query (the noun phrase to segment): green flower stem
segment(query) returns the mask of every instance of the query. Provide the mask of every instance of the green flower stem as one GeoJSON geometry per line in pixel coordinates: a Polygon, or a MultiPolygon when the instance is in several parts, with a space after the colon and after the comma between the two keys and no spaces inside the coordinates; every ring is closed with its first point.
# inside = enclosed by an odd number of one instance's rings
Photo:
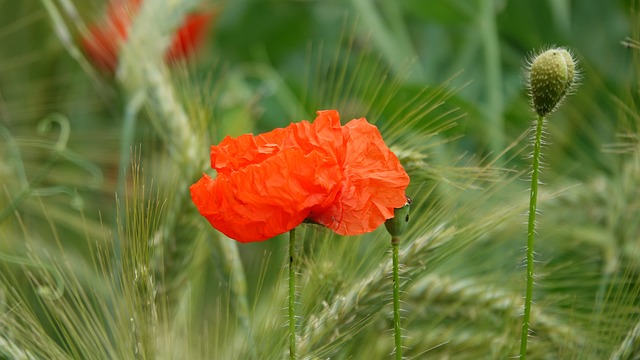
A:
{"type": "Polygon", "coordinates": [[[527,256],[527,278],[525,299],[524,308],[524,316],[521,336],[520,359],[526,359],[526,353],[529,329],[530,327],[530,320],[532,301],[534,277],[534,252],[535,224],[537,207],[538,187],[541,147],[542,128],[544,120],[544,116],[538,115],[535,134],[533,160],[531,180],[530,202],[528,219],[527,256]]]}
{"type": "Polygon", "coordinates": [[[393,296],[394,304],[393,302],[394,324],[395,350],[397,360],[402,360],[402,341],[400,321],[400,311],[399,288],[399,247],[400,239],[396,236],[392,236],[391,245],[392,243],[393,281],[393,296]]]}
{"type": "Polygon", "coordinates": [[[295,227],[289,233],[290,237],[289,238],[289,307],[288,311],[289,321],[289,325],[290,359],[296,359],[296,348],[295,327],[296,323],[295,316],[295,245],[295,227]]]}

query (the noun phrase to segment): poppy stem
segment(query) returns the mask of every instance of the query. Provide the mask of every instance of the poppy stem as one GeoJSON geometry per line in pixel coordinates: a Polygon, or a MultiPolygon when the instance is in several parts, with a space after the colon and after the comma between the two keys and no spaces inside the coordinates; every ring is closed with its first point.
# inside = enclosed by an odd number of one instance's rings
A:
{"type": "Polygon", "coordinates": [[[527,344],[530,326],[530,319],[532,303],[534,276],[534,249],[535,225],[537,206],[538,188],[538,184],[541,150],[542,127],[544,122],[544,116],[538,115],[536,126],[536,131],[534,141],[534,148],[531,181],[530,202],[528,218],[527,247],[527,267],[526,288],[524,308],[524,314],[521,337],[520,359],[525,360],[526,356],[527,344]]]}
{"type": "Polygon", "coordinates": [[[296,323],[295,316],[295,255],[295,227],[289,233],[289,307],[288,311],[289,321],[289,325],[290,359],[296,359],[296,342],[295,327],[296,323]]]}
{"type": "Polygon", "coordinates": [[[400,321],[400,311],[399,288],[399,248],[400,238],[396,236],[392,236],[391,242],[392,246],[393,277],[393,294],[394,306],[393,310],[394,318],[394,326],[395,348],[396,360],[402,360],[402,341],[400,321]]]}

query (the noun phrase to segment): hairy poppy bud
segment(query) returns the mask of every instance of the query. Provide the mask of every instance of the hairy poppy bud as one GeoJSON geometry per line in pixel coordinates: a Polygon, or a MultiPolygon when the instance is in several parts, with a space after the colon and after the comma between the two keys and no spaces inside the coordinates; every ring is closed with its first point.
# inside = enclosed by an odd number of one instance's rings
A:
{"type": "Polygon", "coordinates": [[[534,57],[527,69],[527,78],[533,106],[538,115],[545,116],[555,110],[569,92],[574,88],[577,76],[576,71],[576,62],[570,52],[563,48],[552,48],[534,57]]]}
{"type": "Polygon", "coordinates": [[[400,208],[396,208],[394,212],[394,217],[386,220],[385,222],[385,226],[387,230],[392,237],[392,241],[399,241],[399,238],[405,230],[409,220],[410,204],[411,206],[412,202],[407,196],[407,200],[404,206],[400,208]]]}

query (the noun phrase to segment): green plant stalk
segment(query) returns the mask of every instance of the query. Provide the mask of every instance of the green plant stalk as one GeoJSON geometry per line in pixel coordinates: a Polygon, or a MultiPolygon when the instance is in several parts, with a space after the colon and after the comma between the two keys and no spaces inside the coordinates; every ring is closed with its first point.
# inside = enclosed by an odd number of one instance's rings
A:
{"type": "Polygon", "coordinates": [[[394,325],[395,350],[396,360],[402,360],[402,341],[400,321],[400,311],[399,288],[399,244],[400,240],[399,237],[392,236],[391,245],[392,243],[393,281],[393,303],[394,325]]]}
{"type": "Polygon", "coordinates": [[[537,206],[538,188],[538,184],[541,150],[542,127],[544,120],[544,116],[538,115],[534,143],[533,163],[532,167],[531,184],[527,239],[527,267],[526,288],[524,308],[524,314],[521,337],[520,355],[520,359],[526,359],[526,354],[531,312],[534,277],[534,253],[535,225],[537,206]]]}
{"type": "Polygon", "coordinates": [[[290,359],[296,359],[296,342],[295,333],[296,329],[295,327],[296,323],[295,316],[295,249],[295,227],[289,233],[289,307],[288,311],[289,323],[289,331],[290,353],[290,359]]]}
{"type": "MultiPolygon", "coordinates": [[[[178,95],[170,74],[163,61],[163,55],[170,42],[164,41],[183,22],[183,17],[198,4],[198,0],[176,0],[168,2],[158,1],[146,2],[137,15],[128,35],[127,42],[122,46],[119,59],[119,67],[116,77],[123,87],[132,97],[140,96],[152,115],[150,119],[153,126],[166,144],[172,160],[179,168],[177,188],[184,189],[173,194],[175,204],[180,204],[166,214],[162,231],[164,237],[163,248],[169,256],[183,256],[176,252],[175,235],[183,231],[176,232],[177,223],[183,216],[189,218],[191,210],[184,211],[184,197],[190,182],[208,168],[209,160],[201,150],[206,148],[205,139],[196,129],[201,129],[200,124],[195,123],[196,118],[190,116],[178,95]],[[154,31],[149,31],[150,23],[153,27],[154,31]]],[[[220,236],[214,239],[219,242],[218,249],[225,251],[218,266],[229,279],[230,295],[236,300],[237,308],[236,315],[248,338],[248,344],[253,343],[249,327],[245,272],[238,256],[237,245],[220,236]]],[[[169,266],[166,262],[160,265],[164,271],[164,281],[170,282],[182,273],[179,265],[169,266]]],[[[189,292],[175,292],[176,296],[188,296],[189,292]]],[[[188,209],[194,208],[190,203],[188,209]]]]}
{"type": "MultiPolygon", "coordinates": [[[[71,35],[72,31],[67,26],[63,16],[58,9],[53,0],[40,0],[43,6],[52,23],[52,27],[64,47],[70,56],[78,63],[85,73],[89,75],[94,84],[96,84],[101,91],[110,91],[95,69],[91,65],[84,56],[82,51],[78,47],[73,35],[71,35]]],[[[84,24],[79,23],[80,19],[74,11],[72,1],[64,0],[61,7],[68,13],[65,15],[72,17],[74,23],[80,26],[80,30],[84,30],[84,24]]]]}
{"type": "Polygon", "coordinates": [[[503,81],[498,32],[496,24],[496,7],[495,0],[482,0],[480,16],[480,34],[484,50],[484,68],[486,76],[486,83],[487,105],[485,114],[490,114],[486,117],[490,123],[488,127],[490,131],[488,138],[490,142],[489,147],[494,154],[500,154],[504,148],[504,122],[503,118],[504,104],[502,85],[503,81]]]}

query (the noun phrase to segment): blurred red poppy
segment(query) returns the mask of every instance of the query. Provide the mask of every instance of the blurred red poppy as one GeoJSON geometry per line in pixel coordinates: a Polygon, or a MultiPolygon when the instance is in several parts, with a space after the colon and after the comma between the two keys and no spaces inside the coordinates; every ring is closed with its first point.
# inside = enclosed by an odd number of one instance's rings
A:
{"type": "Polygon", "coordinates": [[[227,137],[218,145],[211,146],[211,166],[218,172],[215,179],[205,175],[190,187],[192,199],[201,214],[217,229],[229,237],[241,242],[262,241],[290,230],[308,219],[323,225],[342,235],[356,235],[372,231],[394,215],[394,209],[402,207],[406,203],[405,191],[409,183],[409,177],[395,155],[385,144],[377,128],[362,117],[341,126],[338,112],[334,110],[319,111],[314,123],[303,121],[256,136],[249,134],[235,138],[227,137]]]}
{"type": "MultiPolygon", "coordinates": [[[[113,73],[117,67],[119,51],[121,44],[126,42],[129,28],[136,13],[141,5],[142,0],[111,0],[106,10],[106,16],[101,22],[90,26],[88,34],[82,37],[81,44],[90,60],[100,69],[113,73]]],[[[214,17],[215,13],[211,11],[200,11],[186,16],[183,23],[177,30],[166,53],[166,60],[170,62],[186,58],[191,55],[202,41],[206,33],[207,27],[214,17]]]]}

